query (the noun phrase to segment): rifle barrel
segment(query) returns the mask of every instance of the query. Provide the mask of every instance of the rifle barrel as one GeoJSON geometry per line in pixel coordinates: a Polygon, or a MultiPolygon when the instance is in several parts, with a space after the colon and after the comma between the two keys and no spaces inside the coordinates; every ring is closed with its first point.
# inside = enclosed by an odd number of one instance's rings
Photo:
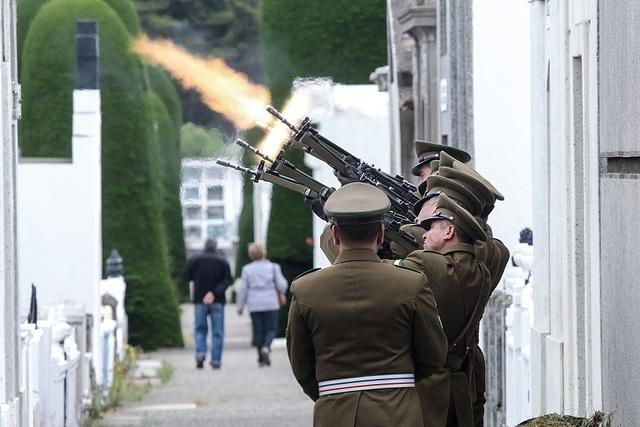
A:
{"type": "Polygon", "coordinates": [[[269,162],[272,163],[275,161],[266,154],[261,152],[261,151],[247,143],[247,142],[239,138],[235,140],[235,143],[239,145],[243,148],[248,150],[252,152],[256,155],[269,162]]]}
{"type": "Polygon", "coordinates": [[[292,132],[297,133],[298,129],[285,118],[283,117],[281,113],[272,106],[267,106],[266,111],[287,126],[292,132]]]}

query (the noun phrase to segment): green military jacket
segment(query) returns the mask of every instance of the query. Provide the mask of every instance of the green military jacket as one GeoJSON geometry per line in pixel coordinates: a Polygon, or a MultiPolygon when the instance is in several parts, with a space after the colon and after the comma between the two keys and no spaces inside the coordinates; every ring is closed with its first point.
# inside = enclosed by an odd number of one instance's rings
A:
{"type": "Polygon", "coordinates": [[[464,372],[460,362],[465,354],[465,341],[454,343],[466,328],[465,336],[472,340],[478,325],[480,317],[488,300],[491,288],[491,278],[486,266],[476,258],[474,246],[460,243],[449,246],[440,252],[428,251],[415,251],[403,260],[394,262],[424,272],[435,297],[445,332],[450,344],[450,355],[447,362],[448,367],[440,370],[416,384],[422,405],[425,426],[445,426],[449,417],[449,407],[453,404],[457,421],[456,426],[465,427],[473,425],[472,404],[474,397],[470,391],[468,374],[464,372]]]}
{"type": "Polygon", "coordinates": [[[318,382],[365,376],[414,373],[417,383],[443,366],[446,358],[447,344],[433,296],[424,276],[413,271],[382,263],[376,254],[368,250],[349,250],[341,253],[332,266],[306,274],[293,281],[291,289],[292,295],[287,331],[287,349],[293,373],[307,395],[316,402],[314,409],[314,426],[340,427],[365,426],[422,426],[423,422],[419,399],[415,388],[397,388],[351,392],[319,396],[318,382]]]}

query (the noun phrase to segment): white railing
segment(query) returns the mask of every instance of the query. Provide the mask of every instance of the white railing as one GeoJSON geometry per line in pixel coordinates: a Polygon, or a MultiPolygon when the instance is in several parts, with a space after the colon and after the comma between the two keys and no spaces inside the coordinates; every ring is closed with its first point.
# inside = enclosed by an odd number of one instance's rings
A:
{"type": "Polygon", "coordinates": [[[76,344],[74,327],[61,320],[53,319],[38,321],[37,325],[25,323],[21,325],[20,375],[20,393],[23,398],[22,426],[54,426],[75,427],[81,425],[81,414],[80,410],[82,406],[78,372],[81,356],[76,344]]]}
{"type": "Polygon", "coordinates": [[[81,426],[86,405],[91,401],[92,385],[90,379],[90,370],[95,373],[96,384],[106,387],[111,386],[115,359],[124,356],[126,339],[127,319],[124,309],[124,296],[126,287],[122,277],[103,279],[100,287],[103,300],[109,303],[102,307],[102,317],[99,325],[100,341],[91,343],[91,327],[87,327],[88,319],[84,306],[73,302],[66,302],[40,310],[47,314],[47,320],[39,320],[37,324],[25,323],[21,325],[21,340],[19,366],[20,374],[19,400],[12,404],[0,404],[0,426],[55,427],[76,427],[81,426]],[[91,354],[97,352],[104,357],[93,358],[91,354]],[[98,366],[91,366],[94,359],[100,361],[98,366]]]}
{"type": "Polygon", "coordinates": [[[533,264],[533,246],[521,243],[512,250],[512,262],[505,272],[503,279],[504,291],[513,297],[513,304],[507,309],[506,330],[506,417],[507,425],[512,426],[532,417],[531,387],[530,341],[533,311],[531,272],[533,264]]]}

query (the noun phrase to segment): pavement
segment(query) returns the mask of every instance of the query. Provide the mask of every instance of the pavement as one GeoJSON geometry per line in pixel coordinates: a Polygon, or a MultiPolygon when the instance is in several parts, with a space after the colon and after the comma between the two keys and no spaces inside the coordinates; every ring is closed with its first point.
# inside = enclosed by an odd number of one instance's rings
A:
{"type": "Polygon", "coordinates": [[[283,339],[275,340],[272,348],[272,367],[258,367],[256,350],[250,346],[251,328],[248,313],[239,316],[232,305],[227,305],[225,311],[225,343],[221,369],[213,370],[207,363],[202,371],[195,368],[193,341],[193,305],[184,304],[181,317],[185,345],[185,349],[169,349],[146,353],[143,357],[168,362],[176,369],[172,378],[167,384],[155,385],[142,401],[126,404],[117,410],[106,413],[98,425],[104,427],[190,426],[243,427],[295,427],[312,425],[313,402],[301,390],[291,372],[283,339]]]}

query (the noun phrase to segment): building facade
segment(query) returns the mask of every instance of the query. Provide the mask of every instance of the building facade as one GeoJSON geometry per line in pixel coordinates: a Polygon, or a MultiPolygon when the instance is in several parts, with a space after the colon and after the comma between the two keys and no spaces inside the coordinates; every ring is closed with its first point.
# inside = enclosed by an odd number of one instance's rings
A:
{"type": "Polygon", "coordinates": [[[415,139],[432,141],[462,148],[474,155],[473,122],[473,45],[472,0],[402,0],[387,2],[389,67],[377,72],[386,74],[386,88],[390,94],[390,109],[392,140],[392,171],[396,173],[407,173],[415,159],[413,144],[415,139]]]}
{"type": "Polygon", "coordinates": [[[234,261],[238,240],[238,220],[242,206],[242,177],[240,173],[216,164],[215,159],[183,159],[182,166],[181,201],[183,209],[183,221],[187,253],[191,254],[203,250],[205,239],[214,238],[218,241],[218,248],[234,261]]]}

